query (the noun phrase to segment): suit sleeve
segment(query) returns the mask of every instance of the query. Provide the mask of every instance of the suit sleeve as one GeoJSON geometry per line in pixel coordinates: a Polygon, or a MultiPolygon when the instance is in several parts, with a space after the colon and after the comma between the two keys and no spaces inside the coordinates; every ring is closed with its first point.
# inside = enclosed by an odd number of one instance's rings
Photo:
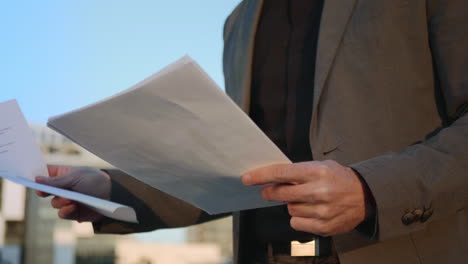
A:
{"type": "Polygon", "coordinates": [[[111,201],[127,205],[135,209],[139,223],[137,224],[120,221],[109,218],[105,218],[99,222],[93,223],[95,233],[118,233],[122,234],[138,232],[145,232],[157,229],[181,227],[192,225],[227,216],[229,214],[215,215],[210,215],[199,209],[183,201],[162,192],[145,184],[118,170],[105,170],[111,177],[112,184],[111,193],[111,201]]]}
{"type": "Polygon", "coordinates": [[[365,180],[375,198],[377,209],[377,227],[373,237],[381,241],[406,234],[424,228],[428,223],[452,216],[459,210],[466,208],[468,203],[468,18],[466,14],[468,7],[468,0],[427,0],[427,11],[429,40],[433,58],[434,66],[436,89],[440,113],[444,120],[444,125],[436,132],[427,137],[425,141],[408,147],[399,153],[389,153],[355,164],[351,165],[365,180]]]}

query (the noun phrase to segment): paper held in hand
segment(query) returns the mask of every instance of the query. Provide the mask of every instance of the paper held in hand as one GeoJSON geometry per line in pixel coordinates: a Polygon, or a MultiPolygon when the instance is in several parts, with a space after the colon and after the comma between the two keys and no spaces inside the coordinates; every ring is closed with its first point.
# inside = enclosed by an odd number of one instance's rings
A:
{"type": "Polygon", "coordinates": [[[258,167],[275,163],[290,163],[288,159],[247,116],[190,57],[186,56],[131,88],[123,92],[99,102],[57,117],[49,118],[48,126],[140,181],[191,204],[211,214],[215,214],[278,205],[279,203],[265,201],[261,196],[260,187],[246,187],[241,182],[241,175],[247,171],[258,167]]]}
{"type": "Polygon", "coordinates": [[[39,148],[27,123],[16,101],[12,100],[0,104],[0,177],[36,190],[63,197],[79,202],[104,215],[113,218],[129,222],[137,222],[135,211],[130,207],[79,193],[36,183],[33,179],[37,176],[48,176],[47,168],[39,148]]]}

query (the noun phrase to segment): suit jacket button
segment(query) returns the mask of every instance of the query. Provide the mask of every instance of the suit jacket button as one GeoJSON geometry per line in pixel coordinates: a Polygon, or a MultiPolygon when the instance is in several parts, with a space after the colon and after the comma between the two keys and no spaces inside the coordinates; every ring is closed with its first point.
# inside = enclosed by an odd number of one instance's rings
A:
{"type": "Polygon", "coordinates": [[[434,210],[431,208],[429,208],[425,210],[421,217],[420,221],[424,223],[425,222],[433,215],[434,210]]]}
{"type": "Polygon", "coordinates": [[[406,212],[402,217],[401,220],[404,225],[408,225],[412,224],[415,220],[415,216],[414,214],[410,212],[406,212]]]}
{"type": "Polygon", "coordinates": [[[415,217],[414,221],[419,221],[421,220],[424,213],[425,212],[421,209],[415,209],[413,212],[413,213],[415,217]]]}

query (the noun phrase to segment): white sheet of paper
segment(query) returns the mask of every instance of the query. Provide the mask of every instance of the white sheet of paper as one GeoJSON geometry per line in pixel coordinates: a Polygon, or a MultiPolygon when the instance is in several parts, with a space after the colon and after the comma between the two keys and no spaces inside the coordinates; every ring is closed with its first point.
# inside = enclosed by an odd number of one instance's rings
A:
{"type": "Polygon", "coordinates": [[[130,222],[137,222],[136,215],[132,208],[112,202],[71,191],[36,183],[33,179],[37,176],[48,176],[48,170],[40,150],[28,125],[16,101],[12,100],[0,104],[0,177],[33,189],[59,196],[79,202],[97,211],[106,216],[117,219],[130,222]]]}
{"type": "Polygon", "coordinates": [[[290,163],[288,159],[247,116],[190,57],[186,56],[128,90],[99,102],[63,115],[49,119],[48,125],[106,161],[144,183],[185,201],[212,214],[278,205],[279,203],[265,201],[261,196],[260,187],[246,187],[241,182],[241,175],[251,169],[275,163],[290,163]]]}

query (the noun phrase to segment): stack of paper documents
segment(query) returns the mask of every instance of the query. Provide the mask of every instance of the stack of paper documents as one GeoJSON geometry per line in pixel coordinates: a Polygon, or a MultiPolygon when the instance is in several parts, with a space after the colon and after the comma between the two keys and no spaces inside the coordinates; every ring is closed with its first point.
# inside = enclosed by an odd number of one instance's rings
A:
{"type": "Polygon", "coordinates": [[[278,203],[265,201],[261,196],[260,187],[246,187],[241,182],[241,175],[251,169],[275,163],[290,163],[288,159],[251,120],[210,78],[192,59],[186,56],[128,90],[97,103],[57,117],[51,118],[48,123],[49,127],[64,135],[94,154],[139,180],[168,194],[183,200],[211,214],[221,213],[277,205],[278,203]]]}
{"type": "MultiPolygon", "coordinates": [[[[193,60],[186,56],[128,90],[89,106],[49,119],[48,126],[140,181],[189,203],[211,214],[215,214],[278,205],[278,203],[265,201],[261,196],[260,187],[244,186],[241,182],[241,176],[248,170],[275,163],[290,163],[288,159],[263,133],[249,118],[209,77],[193,60]]],[[[34,176],[47,175],[47,169],[33,136],[16,102],[11,101],[0,104],[0,176],[31,188],[80,202],[109,217],[131,222],[137,222],[134,210],[126,206],[70,191],[34,183],[34,176]]]]}

